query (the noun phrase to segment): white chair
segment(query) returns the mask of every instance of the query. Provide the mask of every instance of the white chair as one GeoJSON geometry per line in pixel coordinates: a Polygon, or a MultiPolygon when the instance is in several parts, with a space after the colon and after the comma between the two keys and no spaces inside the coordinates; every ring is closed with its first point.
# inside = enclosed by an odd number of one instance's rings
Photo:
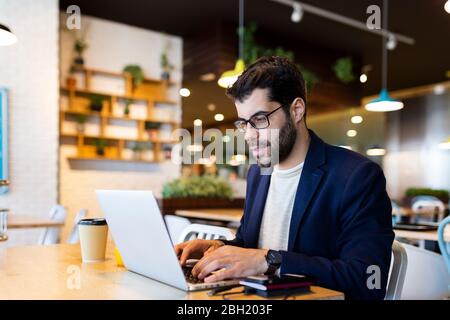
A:
{"type": "Polygon", "coordinates": [[[407,268],[408,260],[406,252],[404,248],[400,242],[394,240],[392,247],[392,255],[393,257],[390,270],[387,289],[385,300],[400,300],[402,291],[407,268]]]}
{"type": "Polygon", "coordinates": [[[190,220],[186,218],[178,216],[172,215],[164,215],[164,219],[171,239],[174,245],[179,243],[180,236],[184,229],[191,224],[190,220]]]}
{"type": "MultiPolygon", "coordinates": [[[[411,208],[415,215],[422,220],[427,220],[419,216],[423,215],[428,216],[428,218],[437,222],[443,219],[445,211],[445,206],[443,202],[437,198],[433,196],[417,196],[412,199],[412,204],[411,208]],[[436,217],[433,220],[433,215],[436,217]]],[[[420,220],[416,219],[418,221],[420,220]]]]}
{"type": "Polygon", "coordinates": [[[450,292],[449,288],[450,282],[450,275],[448,274],[444,260],[442,256],[436,253],[406,244],[403,244],[408,257],[408,265],[402,291],[401,298],[403,300],[415,300],[442,299],[450,296],[450,292]]]}
{"type": "Polygon", "coordinates": [[[81,219],[84,219],[87,215],[87,209],[81,209],[76,215],[73,224],[72,229],[68,238],[67,242],[70,244],[75,244],[79,242],[78,223],[81,219]]]}
{"type": "Polygon", "coordinates": [[[232,240],[235,236],[233,232],[229,228],[215,226],[199,224],[191,224],[184,229],[179,238],[179,242],[183,242],[188,241],[193,239],[216,240],[222,239],[227,240],[232,240]]]}
{"type": "MultiPolygon", "coordinates": [[[[59,242],[60,232],[60,227],[49,227],[44,229],[38,241],[38,245],[47,245],[56,244],[59,242]]],[[[64,222],[67,214],[66,209],[60,205],[56,205],[51,208],[49,215],[50,220],[60,222],[64,222]]]]}

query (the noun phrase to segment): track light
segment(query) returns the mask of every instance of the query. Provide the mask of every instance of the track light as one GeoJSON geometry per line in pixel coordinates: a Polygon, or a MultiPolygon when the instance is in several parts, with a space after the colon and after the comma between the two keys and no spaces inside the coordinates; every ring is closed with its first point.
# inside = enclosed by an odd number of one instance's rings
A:
{"type": "Polygon", "coordinates": [[[394,50],[396,48],[397,44],[397,40],[395,36],[396,35],[391,34],[388,34],[388,38],[386,44],[387,49],[390,50],[394,50]]]}
{"type": "Polygon", "coordinates": [[[292,7],[293,5],[293,11],[291,15],[291,21],[295,23],[299,23],[302,19],[303,15],[303,8],[301,4],[297,2],[293,2],[292,7]]]}
{"type": "Polygon", "coordinates": [[[445,11],[450,14],[450,0],[447,0],[447,1],[444,6],[445,11]]]}

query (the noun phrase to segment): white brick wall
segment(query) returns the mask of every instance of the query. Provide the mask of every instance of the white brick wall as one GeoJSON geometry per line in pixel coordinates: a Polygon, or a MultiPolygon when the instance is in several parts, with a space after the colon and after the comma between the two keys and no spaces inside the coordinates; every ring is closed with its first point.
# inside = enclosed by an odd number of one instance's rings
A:
{"type": "MultiPolygon", "coordinates": [[[[0,196],[0,207],[10,208],[12,214],[18,213],[39,216],[47,216],[50,207],[57,202],[58,118],[58,0],[0,0],[0,22],[10,27],[19,39],[15,45],[0,48],[0,85],[9,88],[9,112],[10,116],[9,135],[9,157],[11,188],[8,194],[0,196]]],[[[6,245],[35,243],[39,232],[33,231],[10,231],[10,239],[6,245]]]]}
{"type": "MultiPolygon", "coordinates": [[[[76,147],[69,145],[63,145],[60,150],[60,202],[69,209],[69,223],[63,231],[62,237],[64,241],[69,233],[73,219],[77,211],[82,208],[87,208],[90,216],[97,216],[101,214],[95,196],[95,189],[143,189],[152,190],[159,196],[164,182],[178,177],[180,173],[180,166],[169,162],[156,165],[139,163],[121,163],[105,161],[69,162],[66,157],[76,155],[76,147]]],[[[182,40],[178,37],[164,35],[160,33],[91,17],[83,16],[82,26],[88,27],[87,38],[88,48],[84,55],[85,65],[92,68],[120,72],[126,64],[139,64],[147,77],[159,78],[161,71],[159,65],[161,51],[168,37],[171,43],[169,60],[176,66],[171,78],[180,84],[182,65],[182,40]]],[[[73,39],[68,32],[62,32],[60,40],[61,80],[65,84],[66,75],[72,59],[72,44],[73,39]]],[[[111,79],[96,79],[92,82],[95,90],[115,92],[122,89],[111,79]]],[[[169,98],[181,104],[181,100],[178,94],[179,85],[171,89],[169,98]]],[[[108,126],[108,135],[113,135],[122,131],[123,127],[108,126]]],[[[61,26],[65,25],[65,14],[61,14],[61,26]]]]}

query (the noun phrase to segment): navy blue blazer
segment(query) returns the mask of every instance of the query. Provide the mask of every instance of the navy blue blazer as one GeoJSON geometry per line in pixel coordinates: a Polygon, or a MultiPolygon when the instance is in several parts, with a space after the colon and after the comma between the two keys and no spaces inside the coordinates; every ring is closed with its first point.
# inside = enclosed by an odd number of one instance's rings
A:
{"type": "MultiPolygon", "coordinates": [[[[385,178],[381,168],[375,163],[355,152],[326,144],[310,130],[311,139],[296,194],[290,225],[288,247],[287,251],[281,251],[282,255],[281,274],[290,273],[310,275],[318,279],[318,285],[344,292],[347,299],[383,299],[385,295],[391,256],[393,238],[391,203],[385,188],[385,178]],[[372,265],[379,266],[381,289],[368,289],[367,280],[375,272],[367,268],[372,265]]],[[[257,248],[261,222],[271,177],[270,175],[261,175],[260,169],[256,164],[249,169],[243,217],[235,239],[226,244],[250,248],[257,248]]],[[[370,284],[377,284],[373,279],[369,279],[370,284]]]]}

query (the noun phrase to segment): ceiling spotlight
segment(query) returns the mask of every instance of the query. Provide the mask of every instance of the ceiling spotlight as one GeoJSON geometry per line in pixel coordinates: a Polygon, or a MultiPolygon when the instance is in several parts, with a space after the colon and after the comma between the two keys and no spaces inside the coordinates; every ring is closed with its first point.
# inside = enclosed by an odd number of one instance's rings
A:
{"type": "Polygon", "coordinates": [[[449,0],[445,3],[444,7],[445,11],[450,14],[450,0],[449,0]]]}
{"type": "Polygon", "coordinates": [[[301,4],[297,2],[293,2],[292,7],[293,5],[293,11],[291,15],[291,21],[295,23],[299,23],[302,19],[303,15],[303,8],[301,4]]]}
{"type": "Polygon", "coordinates": [[[363,117],[361,116],[357,116],[359,115],[351,117],[351,122],[355,124],[358,124],[363,122],[363,117]]]}
{"type": "Polygon", "coordinates": [[[224,115],[220,113],[216,113],[218,114],[215,114],[214,118],[216,121],[220,121],[219,122],[224,120],[224,115]]]}
{"type": "Polygon", "coordinates": [[[208,110],[211,111],[215,111],[216,109],[216,105],[212,103],[211,103],[207,105],[208,110]]]}
{"type": "Polygon", "coordinates": [[[368,78],[366,74],[361,74],[359,80],[360,78],[360,82],[363,83],[367,82],[368,78]]]}
{"type": "Polygon", "coordinates": [[[190,95],[190,90],[186,88],[182,88],[179,90],[179,94],[183,97],[189,97],[190,95]]]}
{"type": "Polygon", "coordinates": [[[200,119],[195,119],[193,122],[194,126],[201,126],[202,124],[202,120],[200,119]]]}
{"type": "Polygon", "coordinates": [[[357,135],[357,131],[352,129],[350,130],[348,130],[346,134],[348,137],[355,137],[357,135]]]}
{"type": "Polygon", "coordinates": [[[396,37],[392,34],[388,34],[388,38],[386,44],[387,49],[389,50],[393,50],[395,49],[397,45],[397,41],[396,37]]]}
{"type": "Polygon", "coordinates": [[[379,146],[373,146],[366,150],[366,154],[369,156],[384,156],[386,154],[386,150],[383,148],[379,146]]]}

